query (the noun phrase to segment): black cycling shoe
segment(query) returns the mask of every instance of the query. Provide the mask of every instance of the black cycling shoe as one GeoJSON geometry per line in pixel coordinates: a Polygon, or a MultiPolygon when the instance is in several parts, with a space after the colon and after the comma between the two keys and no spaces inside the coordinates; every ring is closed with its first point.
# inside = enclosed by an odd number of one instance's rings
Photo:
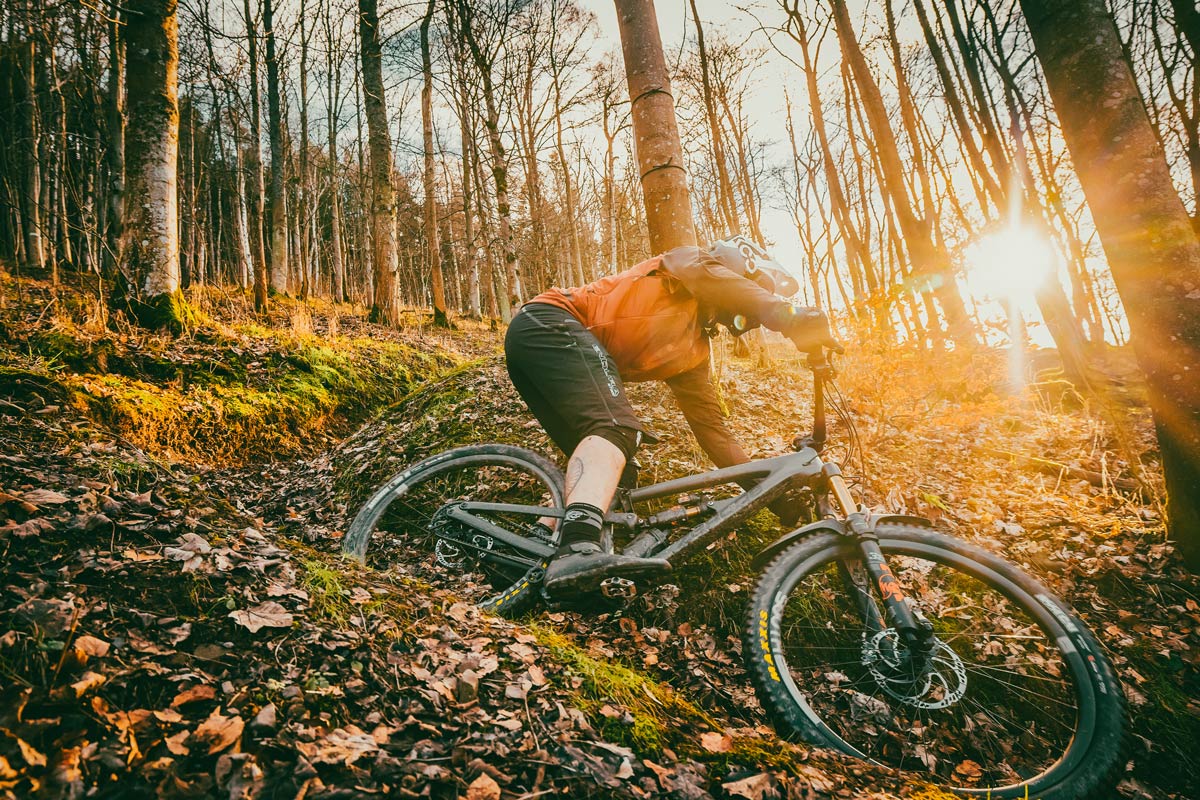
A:
{"type": "Polygon", "coordinates": [[[603,580],[610,577],[632,578],[669,572],[670,564],[662,559],[641,558],[603,552],[598,543],[584,541],[561,546],[546,570],[542,588],[549,593],[596,591],[603,580]]]}

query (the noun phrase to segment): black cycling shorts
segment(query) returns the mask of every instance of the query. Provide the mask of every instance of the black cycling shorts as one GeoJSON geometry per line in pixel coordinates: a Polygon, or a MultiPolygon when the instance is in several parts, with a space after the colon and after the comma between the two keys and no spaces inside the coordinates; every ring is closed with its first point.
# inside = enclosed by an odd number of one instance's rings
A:
{"type": "Polygon", "coordinates": [[[513,319],[507,331],[505,345],[507,369],[517,391],[553,441],[565,454],[570,455],[582,439],[592,434],[614,443],[630,461],[644,435],[644,428],[636,417],[628,400],[617,368],[597,338],[566,310],[547,304],[526,304],[513,319]]]}

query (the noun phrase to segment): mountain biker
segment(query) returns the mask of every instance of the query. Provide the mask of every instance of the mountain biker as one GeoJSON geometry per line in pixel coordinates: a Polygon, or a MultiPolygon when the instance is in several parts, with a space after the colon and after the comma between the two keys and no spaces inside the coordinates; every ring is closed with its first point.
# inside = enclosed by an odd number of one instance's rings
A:
{"type": "Polygon", "coordinates": [[[631,576],[666,569],[666,562],[603,552],[599,542],[604,517],[627,466],[641,442],[652,439],[635,415],[625,393],[623,382],[665,380],[702,448],[719,469],[750,460],[726,427],[710,380],[708,340],[719,322],[737,335],[760,325],[786,334],[800,349],[836,345],[825,314],[817,308],[796,307],[785,301],[799,286],[761,246],[740,235],[704,247],[680,247],[579,288],[549,290],[523,305],[508,328],[505,343],[506,364],[514,387],[555,444],[569,456],[560,544],[545,574],[545,589],[578,588],[601,575],[631,576]]]}

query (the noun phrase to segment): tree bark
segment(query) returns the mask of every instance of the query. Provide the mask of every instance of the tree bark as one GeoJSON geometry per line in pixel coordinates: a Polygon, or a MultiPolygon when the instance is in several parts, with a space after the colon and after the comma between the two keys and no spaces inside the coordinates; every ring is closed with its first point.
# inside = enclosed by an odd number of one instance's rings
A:
{"type": "Polygon", "coordinates": [[[284,122],[281,115],[281,103],[279,83],[279,73],[273,15],[273,0],[263,0],[263,18],[266,52],[268,116],[268,134],[271,156],[269,192],[270,214],[270,283],[272,292],[283,294],[288,293],[288,227],[285,179],[286,157],[284,150],[284,122]]]}
{"type": "Polygon", "coordinates": [[[395,192],[392,181],[392,157],[382,73],[380,35],[376,0],[359,0],[362,73],[362,84],[367,121],[372,189],[372,206],[371,221],[374,288],[371,318],[394,326],[399,324],[400,310],[397,281],[398,263],[396,249],[396,209],[395,192]]]}
{"type": "Polygon", "coordinates": [[[114,8],[109,25],[109,64],[107,110],[108,139],[105,155],[107,169],[108,203],[106,210],[105,243],[102,274],[107,283],[112,284],[116,281],[121,258],[122,221],[124,212],[125,166],[124,152],[125,126],[125,94],[124,77],[125,47],[123,27],[120,11],[114,8]]]}
{"type": "Polygon", "coordinates": [[[686,168],[684,164],[670,84],[662,48],[660,32],[652,0],[615,0],[630,98],[636,156],[646,212],[650,248],[653,253],[662,253],[679,246],[696,245],[686,168]]]}
{"type": "Polygon", "coordinates": [[[177,166],[179,126],[177,92],[178,47],[177,42],[176,0],[132,0],[128,3],[126,83],[128,88],[128,122],[125,145],[128,198],[122,245],[125,301],[139,322],[149,327],[182,330],[185,312],[179,291],[180,277],[178,230],[177,166]]]}
{"type": "Polygon", "coordinates": [[[247,151],[247,166],[249,174],[247,197],[247,213],[249,240],[254,274],[254,309],[259,313],[266,312],[268,297],[268,280],[262,220],[265,196],[261,143],[261,122],[260,91],[258,73],[257,26],[255,18],[251,12],[250,0],[243,0],[248,44],[250,112],[250,139],[247,151]]]}
{"type": "Polygon", "coordinates": [[[1160,446],[1167,491],[1168,530],[1191,569],[1200,569],[1200,381],[1196,377],[1200,330],[1200,243],[1183,204],[1174,188],[1164,152],[1152,128],[1128,62],[1124,58],[1114,21],[1102,0],[1020,0],[1062,129],[1128,316],[1134,350],[1146,377],[1160,446]]]}
{"type": "Polygon", "coordinates": [[[449,327],[450,323],[446,303],[437,217],[435,186],[435,168],[432,105],[433,75],[429,38],[429,31],[435,8],[435,0],[428,0],[426,13],[420,26],[423,78],[421,99],[424,160],[424,218],[426,243],[428,252],[434,326],[449,327]]]}

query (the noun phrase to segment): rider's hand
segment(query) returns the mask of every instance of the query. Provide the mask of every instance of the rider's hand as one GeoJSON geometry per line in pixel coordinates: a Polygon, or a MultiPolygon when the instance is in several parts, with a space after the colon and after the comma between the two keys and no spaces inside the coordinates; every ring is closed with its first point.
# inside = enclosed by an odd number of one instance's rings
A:
{"type": "Polygon", "coordinates": [[[795,307],[794,320],[786,334],[800,351],[809,352],[824,347],[840,353],[843,349],[839,342],[834,338],[826,314],[818,308],[806,307],[795,307]]]}

